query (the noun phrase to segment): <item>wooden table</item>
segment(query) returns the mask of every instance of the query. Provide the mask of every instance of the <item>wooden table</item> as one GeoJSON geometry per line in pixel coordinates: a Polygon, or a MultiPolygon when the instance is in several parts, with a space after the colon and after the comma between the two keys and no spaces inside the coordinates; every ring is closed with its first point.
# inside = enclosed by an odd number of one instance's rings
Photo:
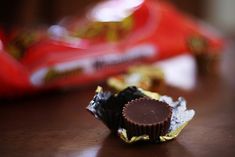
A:
{"type": "Polygon", "coordinates": [[[36,157],[60,157],[64,156],[75,157],[91,157],[95,156],[100,157],[128,157],[126,156],[138,157],[149,156],[174,157],[178,156],[182,157],[201,156],[199,157],[231,156],[235,156],[235,73],[235,44],[231,43],[229,47],[225,50],[226,52],[222,58],[220,75],[216,77],[215,76],[199,77],[196,88],[190,92],[182,91],[178,89],[168,89],[166,93],[174,97],[183,96],[188,100],[189,108],[196,109],[196,116],[191,122],[183,131],[178,138],[172,141],[160,144],[130,145],[123,143],[119,138],[111,136],[108,129],[99,121],[84,109],[93,96],[96,85],[91,86],[80,89],[64,92],[49,93],[15,100],[5,101],[1,100],[0,111],[0,156],[3,157],[36,157]]]}

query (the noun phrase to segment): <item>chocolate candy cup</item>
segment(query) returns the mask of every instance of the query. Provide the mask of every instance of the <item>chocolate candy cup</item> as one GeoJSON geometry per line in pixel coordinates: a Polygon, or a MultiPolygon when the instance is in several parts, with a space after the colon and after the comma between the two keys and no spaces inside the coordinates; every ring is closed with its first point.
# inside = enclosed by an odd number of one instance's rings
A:
{"type": "Polygon", "coordinates": [[[133,100],[126,104],[122,112],[123,117],[124,125],[127,131],[128,138],[135,136],[145,135],[149,135],[150,139],[150,141],[155,142],[159,141],[159,136],[165,135],[168,131],[170,124],[171,117],[172,113],[171,108],[169,105],[165,103],[160,101],[147,98],[142,98],[134,100],[133,100]]]}
{"type": "Polygon", "coordinates": [[[124,105],[130,101],[145,96],[139,89],[133,86],[134,87],[129,87],[123,90],[116,95],[115,95],[110,92],[103,92],[102,88],[100,87],[98,88],[94,97],[87,107],[87,110],[92,113],[95,117],[99,118],[111,131],[112,133],[116,134],[118,129],[123,127],[122,124],[122,110],[124,105]]]}

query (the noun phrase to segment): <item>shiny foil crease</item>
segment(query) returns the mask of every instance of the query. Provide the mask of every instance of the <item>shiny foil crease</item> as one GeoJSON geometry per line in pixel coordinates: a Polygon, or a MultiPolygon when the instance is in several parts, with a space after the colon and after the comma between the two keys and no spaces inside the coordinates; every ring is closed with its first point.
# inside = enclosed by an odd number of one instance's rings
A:
{"type": "Polygon", "coordinates": [[[193,117],[195,114],[195,110],[187,110],[186,106],[186,102],[181,96],[177,101],[173,101],[171,97],[166,96],[162,96],[157,93],[146,91],[140,88],[132,86],[123,90],[116,94],[111,94],[113,93],[103,91],[102,87],[97,87],[96,93],[93,99],[87,107],[87,110],[91,112],[95,117],[99,119],[110,129],[112,133],[117,134],[125,142],[131,144],[140,141],[150,141],[149,135],[134,136],[128,139],[128,134],[126,129],[124,127],[122,121],[122,109],[127,102],[131,100],[143,97],[147,97],[153,99],[165,102],[172,107],[172,115],[170,127],[167,134],[163,136],[160,136],[156,142],[165,142],[173,139],[177,137],[183,129],[193,117]]]}

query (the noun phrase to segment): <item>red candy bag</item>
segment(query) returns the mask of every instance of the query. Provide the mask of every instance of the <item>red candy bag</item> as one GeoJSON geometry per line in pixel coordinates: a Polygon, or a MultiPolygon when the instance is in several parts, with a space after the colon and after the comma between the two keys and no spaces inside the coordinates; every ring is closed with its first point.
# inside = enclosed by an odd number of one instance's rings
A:
{"type": "MultiPolygon", "coordinates": [[[[4,52],[4,56],[0,56],[5,60],[4,65],[6,69],[0,69],[0,84],[11,87],[13,94],[15,91],[13,85],[19,85],[20,92],[28,92],[37,90],[75,86],[79,86],[96,82],[102,81],[108,77],[125,71],[127,67],[134,64],[149,63],[187,53],[197,56],[217,56],[220,54],[223,44],[221,37],[212,31],[207,26],[185,16],[168,3],[149,0],[144,1],[140,0],[129,1],[125,0],[114,0],[102,2],[98,4],[88,12],[86,18],[80,19],[71,19],[49,28],[46,36],[40,37],[26,48],[23,56],[17,61],[12,58],[4,52]],[[20,76],[18,77],[9,72],[7,76],[13,78],[8,80],[8,85],[1,80],[6,80],[7,67],[11,66],[20,76]],[[16,83],[19,78],[23,80],[20,84],[16,83]]],[[[5,87],[2,91],[4,94],[5,87]]]]}

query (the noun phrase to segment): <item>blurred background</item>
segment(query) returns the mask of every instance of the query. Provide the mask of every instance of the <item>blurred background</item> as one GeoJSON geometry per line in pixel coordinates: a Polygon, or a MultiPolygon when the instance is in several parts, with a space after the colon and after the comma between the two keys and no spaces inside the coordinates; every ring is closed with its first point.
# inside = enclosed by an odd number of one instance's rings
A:
{"type": "MultiPolygon", "coordinates": [[[[116,67],[114,63],[113,68],[108,64],[111,63],[109,54],[113,53],[117,51],[125,54],[133,49],[147,55],[147,50],[154,51],[158,56],[157,61],[162,60],[180,55],[186,52],[191,52],[190,57],[195,57],[190,62],[198,64],[199,74],[202,68],[206,72],[217,71],[219,63],[217,64],[221,57],[219,56],[223,46],[223,35],[226,44],[233,40],[235,36],[235,11],[232,7],[235,6],[235,0],[154,0],[159,1],[169,2],[175,5],[179,11],[174,11],[174,7],[165,6],[160,3],[157,5],[162,6],[163,20],[157,21],[159,19],[154,17],[156,21],[150,18],[149,22],[144,21],[146,16],[143,8],[141,13],[137,14],[136,26],[131,29],[133,22],[126,17],[122,21],[122,29],[110,21],[107,26],[98,22],[89,24],[81,20],[76,24],[76,20],[82,17],[87,17],[87,12],[92,10],[91,8],[103,0],[15,0],[1,0],[0,5],[0,38],[3,42],[2,51],[7,53],[0,53],[0,62],[2,66],[0,70],[0,93],[5,94],[4,88],[8,90],[10,94],[18,88],[19,94],[23,91],[34,91],[31,89],[50,89],[54,87],[66,87],[66,85],[83,85],[82,81],[87,80],[91,80],[92,73],[95,76],[104,72],[105,77],[110,76],[124,71],[111,72],[116,67]],[[144,50],[134,47],[143,44],[142,41],[156,43],[156,47],[151,46],[144,50]],[[149,28],[149,23],[153,23],[154,27],[160,27],[157,29],[152,29],[151,36],[146,33],[145,28],[149,28]],[[61,20],[66,17],[76,17],[75,22],[67,23],[61,20]],[[92,57],[82,58],[80,53],[76,52],[89,52],[92,57]],[[97,43],[105,43],[103,49],[97,49],[97,43]],[[133,31],[139,27],[143,27],[141,36],[138,31],[133,31]],[[95,51],[99,52],[99,57],[95,57],[95,51]],[[17,80],[13,77],[7,78],[8,75],[17,77],[17,80]],[[205,25],[200,20],[204,21],[210,25],[205,25]],[[104,61],[106,57],[109,57],[108,62],[104,61]],[[196,23],[189,23],[190,19],[196,23]],[[81,76],[88,77],[81,80],[81,76]],[[43,28],[36,28],[41,25],[43,28]],[[180,18],[185,16],[190,18],[180,18]],[[141,26],[146,23],[146,27],[141,26]],[[218,31],[214,31],[210,26],[218,31]],[[126,39],[124,34],[128,34],[126,39]],[[153,35],[157,32],[158,36],[153,35]],[[113,43],[117,43],[114,47],[113,43]]],[[[127,13],[127,11],[120,11],[120,7],[115,4],[120,4],[125,7],[128,5],[126,1],[117,1],[111,8],[119,8],[110,12],[122,12],[127,13]]],[[[171,71],[175,71],[174,66],[180,67],[180,63],[184,63],[183,67],[189,68],[191,64],[184,60],[177,63],[173,60],[171,71]]],[[[163,71],[166,79],[170,78],[175,81],[175,74],[167,76],[165,65],[157,64],[163,71]]],[[[188,72],[182,71],[183,79],[189,72],[194,79],[196,74],[194,65],[188,72]]],[[[104,79],[94,77],[94,81],[104,81],[104,79]]],[[[128,67],[124,64],[125,60],[120,63],[124,68],[128,67]]],[[[104,11],[102,15],[110,15],[110,14],[104,11]]],[[[138,0],[134,0],[130,3],[138,3],[138,0]]],[[[183,80],[181,84],[185,85],[187,81],[183,80]]],[[[157,9],[152,9],[153,15],[157,9]]],[[[149,2],[150,6],[155,3],[149,2]]],[[[94,13],[98,15],[98,11],[94,13]]],[[[151,57],[147,60],[150,61],[151,57]]]]}
{"type": "MultiPolygon", "coordinates": [[[[43,24],[53,24],[57,22],[65,16],[74,15],[74,14],[82,16],[84,12],[89,6],[93,5],[101,0],[65,0],[0,0],[0,21],[1,25],[8,27],[16,24],[18,25],[22,25],[43,24]]],[[[178,0],[167,0],[173,2],[177,7],[190,15],[200,18],[206,21],[210,24],[214,26],[226,34],[233,36],[235,35],[235,9],[234,11],[235,1],[233,0],[178,0]]]]}
{"type": "MultiPolygon", "coordinates": [[[[31,157],[36,156],[86,156],[109,157],[121,153],[115,156],[142,156],[142,154],[168,156],[206,156],[234,156],[235,152],[235,104],[235,78],[235,0],[154,0],[173,3],[180,11],[165,6],[161,11],[165,13],[160,20],[152,18],[147,18],[146,27],[141,27],[144,22],[147,8],[142,10],[136,16],[139,20],[136,25],[140,31],[134,31],[132,18],[126,17],[116,24],[108,21],[108,25],[102,25],[102,22],[92,23],[82,29],[64,29],[57,24],[65,17],[73,16],[84,17],[87,10],[102,0],[0,0],[0,152],[0,157],[5,156],[31,157]],[[85,110],[93,96],[98,83],[106,90],[112,89],[121,90],[127,85],[135,85],[147,90],[170,96],[176,100],[179,96],[185,97],[188,103],[188,108],[196,109],[196,117],[179,138],[164,145],[143,145],[127,146],[118,139],[108,135],[108,130],[85,110]],[[124,68],[145,59],[156,59],[156,63],[149,66],[124,68]],[[208,27],[199,22],[199,26],[181,19],[185,15],[191,17],[186,19],[198,22],[194,17],[208,23],[208,27]],[[210,26],[219,31],[211,30],[210,26]],[[100,47],[100,43],[105,45],[100,47]]],[[[122,11],[116,4],[108,11],[112,13],[122,11]]],[[[126,2],[134,2],[139,0],[126,0],[123,6],[127,7],[126,2]]],[[[150,9],[155,8],[150,2],[150,9]]],[[[157,17],[153,9],[153,17],[157,17]]]]}

